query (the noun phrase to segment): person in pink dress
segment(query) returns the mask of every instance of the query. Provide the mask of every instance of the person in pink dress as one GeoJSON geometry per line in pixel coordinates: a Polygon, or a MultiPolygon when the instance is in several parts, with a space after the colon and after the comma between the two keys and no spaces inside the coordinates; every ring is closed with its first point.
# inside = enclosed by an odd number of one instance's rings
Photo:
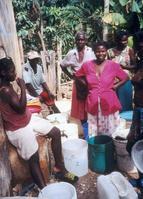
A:
{"type": "Polygon", "coordinates": [[[85,76],[88,86],[88,95],[86,99],[86,103],[85,107],[88,114],[89,136],[104,134],[111,136],[120,122],[119,111],[121,109],[121,105],[118,98],[116,94],[116,89],[128,80],[128,75],[123,70],[120,66],[120,65],[111,60],[106,59],[107,55],[107,50],[106,43],[104,42],[93,43],[93,50],[95,54],[96,58],[96,60],[92,60],[88,61],[82,65],[80,69],[75,73],[75,78],[78,78],[82,76],[85,76]],[[115,82],[115,78],[118,78],[119,80],[116,84],[115,82]]]}
{"type": "MultiPolygon", "coordinates": [[[[64,72],[71,78],[73,78],[73,72],[78,70],[84,62],[88,61],[89,60],[95,59],[95,57],[94,53],[90,47],[86,46],[86,40],[87,42],[86,36],[84,32],[78,32],[75,36],[75,38],[76,48],[70,50],[61,62],[61,67],[64,72]]],[[[77,99],[77,94],[76,96],[77,91],[75,86],[75,82],[73,83],[72,96],[71,115],[71,117],[81,120],[83,123],[87,118],[87,114],[85,111],[85,100],[81,100],[77,99]]]]}

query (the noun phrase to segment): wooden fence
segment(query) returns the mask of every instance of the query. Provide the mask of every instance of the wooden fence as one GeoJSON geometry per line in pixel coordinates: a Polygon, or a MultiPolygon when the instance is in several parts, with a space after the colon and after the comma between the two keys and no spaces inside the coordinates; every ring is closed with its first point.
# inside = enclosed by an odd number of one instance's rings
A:
{"type": "Polygon", "coordinates": [[[53,51],[49,51],[48,53],[49,57],[49,63],[47,64],[44,52],[42,51],[41,50],[41,54],[43,69],[44,75],[47,83],[50,89],[57,97],[57,99],[60,99],[64,97],[67,98],[71,98],[71,92],[72,84],[72,80],[69,79],[62,71],[60,65],[61,57],[61,51],[56,51],[58,52],[53,51]]]}

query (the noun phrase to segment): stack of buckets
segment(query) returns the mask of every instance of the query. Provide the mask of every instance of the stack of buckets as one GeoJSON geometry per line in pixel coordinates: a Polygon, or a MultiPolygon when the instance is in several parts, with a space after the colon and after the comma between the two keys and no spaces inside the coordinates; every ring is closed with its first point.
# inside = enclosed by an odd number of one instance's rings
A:
{"type": "Polygon", "coordinates": [[[84,137],[87,140],[88,144],[88,154],[89,168],[93,171],[99,173],[111,172],[114,168],[114,146],[112,138],[106,135],[100,135],[92,137],[88,137],[88,123],[84,123],[83,125],[84,137]]]}

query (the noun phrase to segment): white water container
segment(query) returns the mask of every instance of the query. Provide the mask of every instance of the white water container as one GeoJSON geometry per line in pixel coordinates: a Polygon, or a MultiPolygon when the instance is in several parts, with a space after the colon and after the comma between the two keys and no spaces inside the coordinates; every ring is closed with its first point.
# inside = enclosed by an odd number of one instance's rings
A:
{"type": "Polygon", "coordinates": [[[133,161],[135,164],[138,170],[142,173],[143,173],[143,140],[140,140],[138,141],[133,145],[131,153],[131,158],[132,156],[133,161]]]}
{"type": "Polygon", "coordinates": [[[77,199],[77,196],[76,191],[74,186],[68,183],[64,182],[60,182],[58,183],[53,183],[48,185],[41,190],[39,194],[38,198],[43,199],[43,198],[46,199],[77,199]]]}
{"type": "Polygon", "coordinates": [[[119,199],[118,191],[117,190],[115,186],[113,186],[113,185],[109,178],[108,178],[104,175],[100,175],[97,179],[97,190],[99,199],[119,199]]]}
{"type": "Polygon", "coordinates": [[[63,124],[67,123],[68,119],[68,114],[64,113],[54,113],[56,114],[51,114],[46,117],[46,119],[54,125],[62,124],[65,123],[63,124]]]}
{"type": "Polygon", "coordinates": [[[78,125],[73,123],[64,123],[66,124],[62,124],[54,125],[59,128],[61,132],[61,140],[63,144],[66,140],[73,139],[77,139],[78,137],[78,125]]]}
{"type": "Polygon", "coordinates": [[[102,175],[97,178],[97,188],[99,199],[136,199],[138,198],[137,194],[132,186],[122,174],[118,172],[112,172],[111,174],[107,175],[102,175]]]}
{"type": "Polygon", "coordinates": [[[78,176],[79,177],[86,175],[88,172],[88,154],[87,149],[88,151],[88,145],[86,141],[81,139],[70,139],[72,140],[68,140],[63,143],[62,148],[63,153],[64,161],[65,166],[68,171],[78,176]]]}

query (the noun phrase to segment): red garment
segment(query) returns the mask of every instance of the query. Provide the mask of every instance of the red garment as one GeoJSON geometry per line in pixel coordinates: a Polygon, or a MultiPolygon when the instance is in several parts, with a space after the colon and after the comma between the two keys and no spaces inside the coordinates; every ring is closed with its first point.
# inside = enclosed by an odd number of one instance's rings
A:
{"type": "Polygon", "coordinates": [[[5,103],[0,100],[0,109],[2,117],[5,130],[7,130],[14,131],[24,127],[28,124],[31,118],[31,114],[27,108],[25,112],[26,113],[20,114],[19,114],[13,110],[9,104],[5,103]]]}
{"type": "Polygon", "coordinates": [[[106,60],[104,69],[99,78],[96,74],[95,62],[94,60],[84,63],[82,66],[76,73],[76,76],[86,76],[86,79],[88,83],[89,94],[86,100],[86,111],[91,114],[93,115],[97,115],[98,111],[98,100],[100,97],[100,102],[101,110],[103,115],[109,115],[121,109],[121,105],[116,94],[116,92],[112,89],[114,84],[115,78],[120,78],[118,79],[124,80],[127,78],[127,74],[123,71],[119,64],[116,63],[110,60],[106,60]]]}
{"type": "Polygon", "coordinates": [[[40,95],[44,101],[44,103],[48,106],[54,105],[55,103],[53,98],[49,98],[49,96],[47,92],[46,91],[42,91],[44,92],[40,93],[40,95]]]}
{"type": "Polygon", "coordinates": [[[74,82],[73,84],[72,93],[72,97],[71,112],[71,117],[78,118],[76,119],[83,120],[87,118],[87,114],[85,110],[85,100],[81,100],[77,99],[76,92],[76,87],[74,82]]]}

